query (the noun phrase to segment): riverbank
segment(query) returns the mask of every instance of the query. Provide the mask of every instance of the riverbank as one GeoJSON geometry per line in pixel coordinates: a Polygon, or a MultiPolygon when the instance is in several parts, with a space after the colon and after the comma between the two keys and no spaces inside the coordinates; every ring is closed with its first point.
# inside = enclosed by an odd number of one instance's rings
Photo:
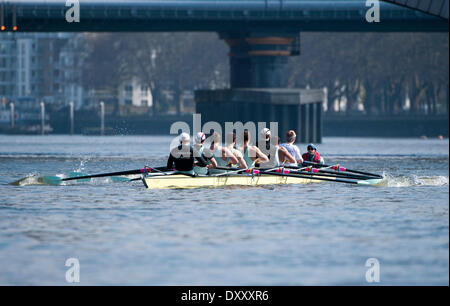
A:
{"type": "Polygon", "coordinates": [[[377,117],[357,116],[331,116],[325,114],[323,120],[323,132],[324,136],[353,137],[438,137],[440,136],[448,138],[449,134],[449,119],[448,115],[430,116],[381,116],[377,117]]]}
{"type": "MultiPolygon", "coordinates": [[[[323,136],[352,137],[427,137],[432,138],[441,136],[445,138],[449,137],[449,119],[447,115],[433,116],[397,116],[385,117],[349,116],[332,116],[325,114],[323,120],[323,136]]],[[[192,130],[192,114],[181,115],[139,116],[130,117],[106,116],[104,134],[109,135],[169,135],[170,128],[173,123],[179,121],[186,122],[192,130]]],[[[100,135],[100,119],[94,114],[80,113],[75,113],[75,120],[74,133],[82,135],[100,135]]],[[[46,134],[70,134],[70,123],[64,115],[57,116],[53,115],[47,123],[46,134]]],[[[26,134],[33,135],[41,133],[39,122],[27,122],[27,125],[18,123],[14,129],[7,126],[0,126],[0,134],[26,134]]]]}

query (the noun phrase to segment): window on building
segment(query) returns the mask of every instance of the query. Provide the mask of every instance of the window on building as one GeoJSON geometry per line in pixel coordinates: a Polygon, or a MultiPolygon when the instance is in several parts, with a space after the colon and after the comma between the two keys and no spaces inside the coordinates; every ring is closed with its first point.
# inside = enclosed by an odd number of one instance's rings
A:
{"type": "Polygon", "coordinates": [[[132,100],[125,100],[125,105],[132,105],[132,100]]]}
{"type": "Polygon", "coordinates": [[[146,100],[141,100],[141,106],[147,106],[148,105],[148,101],[146,100]]]}
{"type": "Polygon", "coordinates": [[[125,87],[125,91],[129,92],[133,91],[133,86],[129,85],[126,85],[125,87]]]}

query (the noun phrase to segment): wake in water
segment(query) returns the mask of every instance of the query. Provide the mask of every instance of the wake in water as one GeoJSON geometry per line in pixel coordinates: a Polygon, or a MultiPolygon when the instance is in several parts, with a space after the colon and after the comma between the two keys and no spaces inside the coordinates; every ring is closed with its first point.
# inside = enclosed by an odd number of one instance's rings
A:
{"type": "Polygon", "coordinates": [[[389,187],[405,187],[428,186],[445,186],[449,184],[449,178],[445,176],[419,176],[415,175],[405,176],[401,175],[399,176],[395,176],[388,174],[383,174],[384,178],[382,186],[389,187]]]}

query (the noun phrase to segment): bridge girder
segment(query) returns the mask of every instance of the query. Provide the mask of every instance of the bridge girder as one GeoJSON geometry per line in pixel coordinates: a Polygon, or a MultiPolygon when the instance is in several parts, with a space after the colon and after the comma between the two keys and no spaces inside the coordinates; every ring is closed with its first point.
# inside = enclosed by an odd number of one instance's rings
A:
{"type": "Polygon", "coordinates": [[[445,19],[449,20],[449,0],[419,0],[421,1],[415,0],[381,0],[383,1],[396,4],[416,10],[421,11],[434,16],[438,16],[445,19]]]}
{"type": "Polygon", "coordinates": [[[259,31],[270,29],[277,32],[284,31],[367,31],[371,32],[382,31],[425,31],[448,32],[448,20],[433,16],[389,3],[381,3],[381,23],[370,23],[366,21],[365,16],[368,8],[365,0],[324,1],[280,0],[240,0],[202,1],[196,0],[138,1],[100,0],[80,1],[80,22],[67,22],[65,16],[68,9],[64,0],[8,0],[1,0],[5,29],[10,31],[15,24],[18,31],[46,32],[53,31],[213,31],[221,32],[246,30],[259,31]]]}

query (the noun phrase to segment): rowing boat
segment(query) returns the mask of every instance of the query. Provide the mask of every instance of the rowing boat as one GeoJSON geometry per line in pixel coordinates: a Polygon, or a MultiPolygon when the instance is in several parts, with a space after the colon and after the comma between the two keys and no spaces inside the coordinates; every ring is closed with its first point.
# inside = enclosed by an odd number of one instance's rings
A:
{"type": "MultiPolygon", "coordinates": [[[[324,182],[323,177],[319,180],[311,178],[284,176],[277,176],[265,174],[253,175],[244,174],[216,176],[202,176],[192,177],[180,174],[173,175],[149,176],[143,178],[144,185],[149,189],[181,189],[204,188],[211,188],[231,186],[251,186],[274,185],[297,184],[306,184],[324,182]]],[[[382,179],[372,179],[370,180],[360,180],[355,183],[359,185],[374,185],[380,182],[382,179]]],[[[325,178],[328,180],[335,180],[338,178],[330,176],[325,178]]]]}
{"type": "MultiPolygon", "coordinates": [[[[320,169],[309,167],[286,169],[282,167],[270,169],[239,169],[228,167],[216,167],[220,170],[231,171],[216,175],[202,176],[191,176],[183,174],[178,174],[171,169],[171,171],[164,167],[151,168],[146,166],[145,168],[123,171],[88,175],[76,172],[72,173],[69,177],[63,178],[56,176],[45,176],[32,179],[39,184],[54,185],[59,185],[67,181],[88,181],[93,178],[107,177],[111,177],[114,182],[118,182],[142,180],[145,186],[149,189],[199,188],[203,187],[248,186],[299,184],[317,183],[327,181],[359,185],[381,185],[384,180],[383,176],[376,174],[343,168],[338,165],[334,166],[323,165],[320,169]],[[139,178],[129,178],[130,175],[139,175],[139,178]]],[[[24,178],[10,184],[14,185],[21,185],[30,178],[24,178]]]]}

